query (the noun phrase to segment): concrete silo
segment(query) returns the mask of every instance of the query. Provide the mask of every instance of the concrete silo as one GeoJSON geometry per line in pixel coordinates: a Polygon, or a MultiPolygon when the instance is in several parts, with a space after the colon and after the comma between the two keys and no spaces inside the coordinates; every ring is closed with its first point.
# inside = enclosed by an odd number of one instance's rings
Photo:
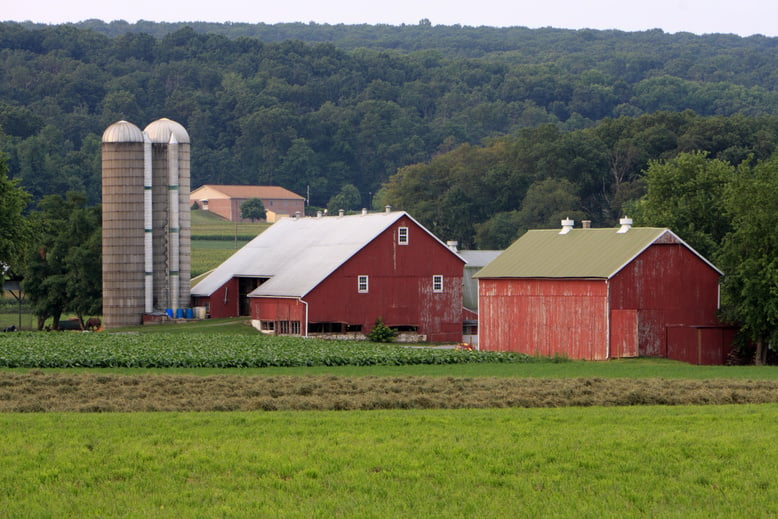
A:
{"type": "Polygon", "coordinates": [[[144,135],[138,127],[126,121],[119,121],[106,129],[102,138],[102,251],[103,307],[103,319],[105,327],[114,327],[139,324],[143,318],[145,296],[144,275],[144,166],[145,162],[144,145],[144,135]]]}
{"type": "Polygon", "coordinates": [[[134,125],[125,121],[117,122],[104,131],[102,144],[103,190],[103,317],[106,328],[141,324],[144,315],[170,309],[174,312],[189,305],[190,289],[190,267],[191,221],[189,209],[190,174],[189,161],[189,137],[182,125],[168,119],[161,119],[152,123],[142,132],[134,125]]]}

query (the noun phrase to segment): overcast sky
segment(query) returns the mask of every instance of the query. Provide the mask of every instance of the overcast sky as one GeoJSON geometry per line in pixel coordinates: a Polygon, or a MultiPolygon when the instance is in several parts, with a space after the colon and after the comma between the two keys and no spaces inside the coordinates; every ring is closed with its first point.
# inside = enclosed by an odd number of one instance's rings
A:
{"type": "Polygon", "coordinates": [[[312,22],[332,24],[415,24],[426,17],[433,25],[506,26],[612,29],[634,31],[658,28],[670,33],[686,31],[697,34],[730,33],[746,36],[757,34],[778,37],[778,0],[462,0],[292,0],[256,1],[234,0],[193,0],[186,2],[178,0],[127,0],[119,1],[101,0],[13,0],[5,2],[0,12],[0,19],[6,21],[30,21],[53,24],[82,21],[88,19],[138,21],[194,21],[267,23],[292,22],[312,22]]]}

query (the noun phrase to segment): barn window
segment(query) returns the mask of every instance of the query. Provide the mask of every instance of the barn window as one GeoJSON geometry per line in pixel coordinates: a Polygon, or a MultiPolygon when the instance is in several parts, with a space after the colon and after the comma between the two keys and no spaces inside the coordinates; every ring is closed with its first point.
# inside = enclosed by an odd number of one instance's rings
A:
{"type": "Polygon", "coordinates": [[[398,244],[403,245],[408,245],[409,243],[409,231],[408,227],[399,227],[398,230],[398,244]]]}
{"type": "Polygon", "coordinates": [[[433,292],[437,292],[438,293],[443,292],[443,276],[441,275],[433,275],[432,280],[433,292]]]}
{"type": "Polygon", "coordinates": [[[278,333],[281,335],[300,335],[300,321],[278,321],[278,333]]]}
{"type": "Polygon", "coordinates": [[[260,331],[265,332],[271,333],[274,332],[275,328],[275,322],[270,320],[260,320],[260,331]]]}
{"type": "Polygon", "coordinates": [[[358,276],[358,292],[361,293],[368,293],[368,287],[369,289],[368,280],[368,276],[366,275],[362,275],[358,276]]]}

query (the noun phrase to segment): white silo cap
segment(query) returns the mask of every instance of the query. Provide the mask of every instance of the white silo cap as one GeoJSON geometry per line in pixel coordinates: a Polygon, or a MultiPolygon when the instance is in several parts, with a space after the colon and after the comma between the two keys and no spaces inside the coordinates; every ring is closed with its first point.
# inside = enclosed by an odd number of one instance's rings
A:
{"type": "Polygon", "coordinates": [[[121,120],[109,126],[104,132],[102,138],[103,143],[136,142],[143,142],[143,134],[137,126],[125,120],[121,120]]]}
{"type": "Polygon", "coordinates": [[[150,138],[152,143],[159,143],[166,144],[170,142],[171,135],[174,135],[177,142],[182,144],[186,144],[190,143],[189,135],[185,128],[180,124],[167,118],[163,118],[150,123],[144,130],[150,138]]]}

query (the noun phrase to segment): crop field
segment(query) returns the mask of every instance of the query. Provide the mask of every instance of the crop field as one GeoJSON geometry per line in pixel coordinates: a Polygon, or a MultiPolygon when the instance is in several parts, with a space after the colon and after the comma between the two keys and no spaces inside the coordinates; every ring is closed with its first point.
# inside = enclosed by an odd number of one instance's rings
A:
{"type": "Polygon", "coordinates": [[[0,336],[0,367],[57,368],[81,367],[104,368],[247,368],[332,365],[379,365],[446,364],[481,362],[532,362],[534,357],[515,353],[407,347],[393,344],[382,344],[359,341],[335,341],[269,336],[259,334],[222,337],[219,333],[194,335],[86,333],[41,333],[23,332],[0,336]]]}
{"type": "Polygon", "coordinates": [[[235,319],[100,333],[0,333],[0,455],[4,461],[0,474],[3,517],[490,517],[770,517],[778,514],[778,453],[773,446],[778,430],[778,370],[772,367],[694,366],[658,359],[587,362],[436,348],[262,336],[235,319]]]}

